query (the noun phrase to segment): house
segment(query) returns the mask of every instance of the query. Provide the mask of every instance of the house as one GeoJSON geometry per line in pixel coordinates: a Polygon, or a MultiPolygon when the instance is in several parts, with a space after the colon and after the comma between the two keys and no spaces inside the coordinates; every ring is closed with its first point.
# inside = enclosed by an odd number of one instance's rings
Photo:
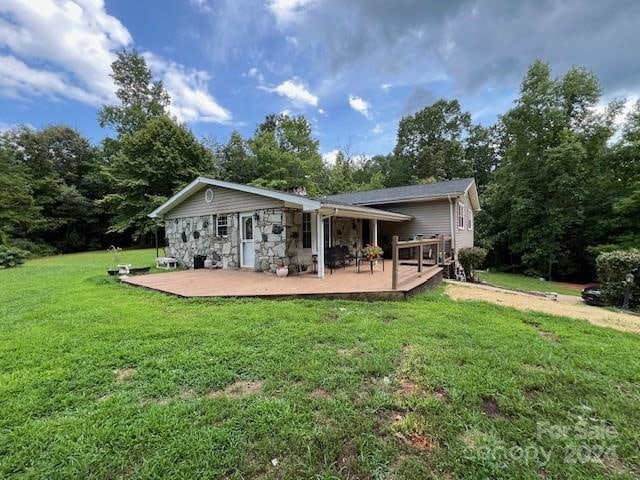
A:
{"type": "Polygon", "coordinates": [[[273,272],[278,264],[296,265],[323,278],[325,271],[324,253],[327,249],[335,245],[346,246],[354,256],[367,244],[376,244],[389,249],[393,235],[405,240],[421,235],[425,238],[440,236],[450,239],[450,248],[454,259],[461,248],[474,246],[474,213],[481,209],[474,178],[334,195],[316,199],[299,194],[283,192],[204,177],[199,177],[151,213],[150,217],[164,219],[167,255],[176,258],[182,266],[192,267],[196,256],[207,257],[215,265],[226,269],[239,268],[273,272]]]}

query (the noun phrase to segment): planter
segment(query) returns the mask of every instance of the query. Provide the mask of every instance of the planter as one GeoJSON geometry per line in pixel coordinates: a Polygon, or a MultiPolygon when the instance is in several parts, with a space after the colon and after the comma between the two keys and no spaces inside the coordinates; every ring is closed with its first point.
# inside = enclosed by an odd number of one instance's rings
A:
{"type": "Polygon", "coordinates": [[[204,267],[205,269],[209,269],[212,268],[213,264],[213,261],[210,259],[206,259],[204,262],[204,267]]]}
{"type": "Polygon", "coordinates": [[[286,266],[282,266],[284,267],[276,267],[276,275],[279,277],[284,277],[288,276],[288,267],[286,266]]]}

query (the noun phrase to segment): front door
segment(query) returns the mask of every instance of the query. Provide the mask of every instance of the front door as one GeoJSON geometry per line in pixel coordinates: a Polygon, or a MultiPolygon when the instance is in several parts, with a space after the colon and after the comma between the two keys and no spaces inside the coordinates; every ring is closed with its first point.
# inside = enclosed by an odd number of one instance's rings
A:
{"type": "Polygon", "coordinates": [[[254,268],[255,266],[254,228],[253,219],[253,213],[241,214],[240,218],[241,234],[241,243],[240,247],[241,257],[241,267],[248,268],[254,268]]]}

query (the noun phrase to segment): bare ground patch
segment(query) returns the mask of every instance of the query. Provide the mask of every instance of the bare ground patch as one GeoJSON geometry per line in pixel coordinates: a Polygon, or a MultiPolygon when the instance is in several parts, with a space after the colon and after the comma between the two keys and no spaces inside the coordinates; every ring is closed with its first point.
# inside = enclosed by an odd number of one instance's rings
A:
{"type": "Polygon", "coordinates": [[[327,399],[332,397],[328,391],[320,387],[315,389],[308,395],[312,398],[317,399],[327,399]]]}
{"type": "Polygon", "coordinates": [[[263,387],[263,381],[237,381],[222,390],[215,390],[208,393],[207,396],[211,398],[218,398],[222,397],[231,398],[242,398],[259,393],[263,387]]]}
{"type": "Polygon", "coordinates": [[[498,404],[496,400],[490,397],[485,397],[487,398],[483,398],[483,411],[488,417],[493,418],[499,416],[501,411],[498,404]]]}
{"type": "Polygon", "coordinates": [[[116,381],[120,383],[123,383],[129,380],[136,373],[137,369],[132,367],[124,367],[126,368],[119,369],[115,371],[116,381]]]}

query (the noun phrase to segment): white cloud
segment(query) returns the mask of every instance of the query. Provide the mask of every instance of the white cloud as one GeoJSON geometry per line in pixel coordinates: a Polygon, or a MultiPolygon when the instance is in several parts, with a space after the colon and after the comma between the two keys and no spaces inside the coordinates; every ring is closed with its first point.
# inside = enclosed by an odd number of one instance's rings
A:
{"type": "Polygon", "coordinates": [[[376,124],[374,128],[372,129],[372,133],[377,134],[379,134],[383,132],[382,128],[380,124],[376,124]]]}
{"type": "Polygon", "coordinates": [[[318,97],[310,92],[307,87],[295,77],[285,81],[279,85],[273,88],[261,86],[259,88],[266,91],[276,93],[291,100],[295,104],[301,106],[305,105],[316,106],[318,105],[318,97]]]}
{"type": "Polygon", "coordinates": [[[293,36],[285,36],[286,41],[288,42],[295,47],[298,47],[298,41],[297,37],[293,36]]]}
{"type": "Polygon", "coordinates": [[[269,0],[266,5],[276,19],[277,24],[280,26],[286,26],[300,20],[308,8],[313,2],[312,0],[269,0]]]}
{"type": "Polygon", "coordinates": [[[171,98],[170,113],[176,116],[181,122],[202,122],[225,123],[232,119],[230,112],[221,106],[209,92],[208,85],[210,78],[208,72],[192,69],[188,69],[172,61],[163,59],[147,51],[144,55],[152,71],[161,78],[171,98]]]}
{"type": "Polygon", "coordinates": [[[258,68],[254,67],[249,69],[249,71],[244,75],[247,77],[252,78],[256,78],[259,84],[265,83],[264,82],[264,77],[262,73],[260,72],[258,68]]]}
{"type": "Polygon", "coordinates": [[[21,124],[17,123],[13,123],[13,124],[10,123],[0,122],[0,134],[14,129],[20,127],[25,127],[29,129],[34,130],[35,128],[32,124],[28,123],[21,124]]]}
{"type": "Polygon", "coordinates": [[[381,89],[385,91],[388,91],[391,87],[392,85],[389,83],[382,83],[380,86],[381,89]]]}
{"type": "MultiPolygon", "coordinates": [[[[0,94],[13,97],[48,96],[73,100],[94,106],[116,101],[114,84],[110,76],[112,63],[116,58],[116,51],[133,46],[133,38],[124,25],[116,18],[107,13],[103,0],[75,0],[71,1],[39,0],[0,0],[0,47],[11,52],[0,57],[0,94]]],[[[153,62],[152,68],[163,80],[172,99],[171,112],[183,121],[198,121],[227,122],[231,117],[229,112],[219,106],[207,89],[208,76],[205,72],[187,69],[173,62],[163,60],[150,54],[145,54],[147,60],[153,62]]]]}
{"type": "Polygon", "coordinates": [[[359,96],[349,95],[348,99],[350,107],[354,110],[360,113],[367,118],[371,118],[370,109],[370,104],[359,96]]]}
{"type": "Polygon", "coordinates": [[[332,165],[335,164],[336,160],[337,157],[340,151],[341,150],[335,149],[332,150],[322,154],[322,157],[325,163],[332,165]]]}
{"type": "Polygon", "coordinates": [[[326,115],[326,113],[324,109],[323,108],[319,108],[318,111],[319,114],[322,115],[326,115]]]}
{"type": "Polygon", "coordinates": [[[47,0],[37,1],[3,0],[0,6],[0,14],[8,14],[5,18],[0,17],[0,44],[22,60],[21,70],[29,68],[33,80],[22,78],[17,87],[23,93],[39,92],[60,95],[60,83],[66,84],[75,91],[62,96],[93,104],[112,99],[114,94],[113,84],[109,76],[111,64],[115,58],[114,51],[129,46],[132,42],[132,36],[119,20],[107,13],[102,0],[81,0],[62,2],[47,0]],[[27,67],[27,62],[46,62],[48,67],[27,67]],[[42,83],[45,77],[53,80],[50,89],[42,83]]]}

